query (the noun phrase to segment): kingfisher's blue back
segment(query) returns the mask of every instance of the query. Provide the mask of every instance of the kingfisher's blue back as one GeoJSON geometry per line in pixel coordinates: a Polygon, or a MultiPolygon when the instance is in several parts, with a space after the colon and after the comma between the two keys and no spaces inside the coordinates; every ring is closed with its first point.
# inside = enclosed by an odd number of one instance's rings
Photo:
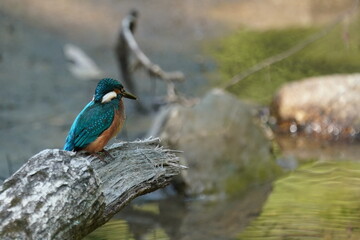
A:
{"type": "Polygon", "coordinates": [[[121,96],[115,98],[109,102],[104,104],[92,101],[88,104],[86,106],[79,114],[72,125],[65,142],[64,150],[72,151],[76,151],[84,148],[92,142],[96,140],[96,138],[100,136],[102,132],[109,128],[114,118],[115,111],[118,107],[121,96]]]}

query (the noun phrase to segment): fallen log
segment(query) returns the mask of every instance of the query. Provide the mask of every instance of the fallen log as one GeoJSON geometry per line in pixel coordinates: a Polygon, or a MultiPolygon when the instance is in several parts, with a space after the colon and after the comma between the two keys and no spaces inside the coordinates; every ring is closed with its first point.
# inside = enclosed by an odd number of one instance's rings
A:
{"type": "Polygon", "coordinates": [[[159,147],[159,139],[151,138],[143,141],[115,143],[106,150],[114,157],[105,156],[107,163],[94,156],[54,149],[44,150],[34,156],[0,186],[0,239],[80,239],[108,221],[112,216],[137,196],[156,190],[167,185],[173,177],[177,175],[184,166],[180,165],[174,152],[159,147]]]}

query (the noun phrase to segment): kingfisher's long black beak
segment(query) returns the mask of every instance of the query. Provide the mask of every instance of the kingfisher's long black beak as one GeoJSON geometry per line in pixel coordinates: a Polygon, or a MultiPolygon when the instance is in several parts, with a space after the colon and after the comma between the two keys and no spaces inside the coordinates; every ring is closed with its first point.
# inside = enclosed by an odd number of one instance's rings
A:
{"type": "Polygon", "coordinates": [[[123,91],[120,93],[123,97],[135,100],[138,98],[134,95],[125,91],[123,91]]]}

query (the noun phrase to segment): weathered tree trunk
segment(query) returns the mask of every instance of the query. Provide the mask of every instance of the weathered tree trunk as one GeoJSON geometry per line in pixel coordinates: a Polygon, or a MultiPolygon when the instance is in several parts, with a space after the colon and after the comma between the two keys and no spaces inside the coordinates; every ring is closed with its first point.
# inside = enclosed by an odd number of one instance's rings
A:
{"type": "Polygon", "coordinates": [[[148,139],[143,141],[115,143],[107,149],[114,159],[108,157],[104,158],[108,163],[99,160],[99,158],[82,154],[55,149],[45,150],[30,158],[27,163],[3,183],[0,187],[0,239],[80,239],[106,222],[135,197],[155,190],[168,184],[172,177],[178,174],[183,167],[178,163],[178,159],[170,150],[166,150],[158,146],[160,139],[148,139]]]}

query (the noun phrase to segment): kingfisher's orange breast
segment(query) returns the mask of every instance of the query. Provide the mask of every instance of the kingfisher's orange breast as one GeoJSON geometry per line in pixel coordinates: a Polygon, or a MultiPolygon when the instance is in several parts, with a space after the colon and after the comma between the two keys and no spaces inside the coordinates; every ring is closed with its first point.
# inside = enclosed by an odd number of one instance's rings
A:
{"type": "Polygon", "coordinates": [[[112,138],[116,136],[121,130],[125,121],[125,115],[123,102],[121,99],[119,102],[119,107],[116,111],[115,109],[114,117],[113,121],[109,128],[107,129],[102,133],[100,135],[98,138],[83,149],[87,152],[93,153],[101,151],[109,141],[112,138]]]}

